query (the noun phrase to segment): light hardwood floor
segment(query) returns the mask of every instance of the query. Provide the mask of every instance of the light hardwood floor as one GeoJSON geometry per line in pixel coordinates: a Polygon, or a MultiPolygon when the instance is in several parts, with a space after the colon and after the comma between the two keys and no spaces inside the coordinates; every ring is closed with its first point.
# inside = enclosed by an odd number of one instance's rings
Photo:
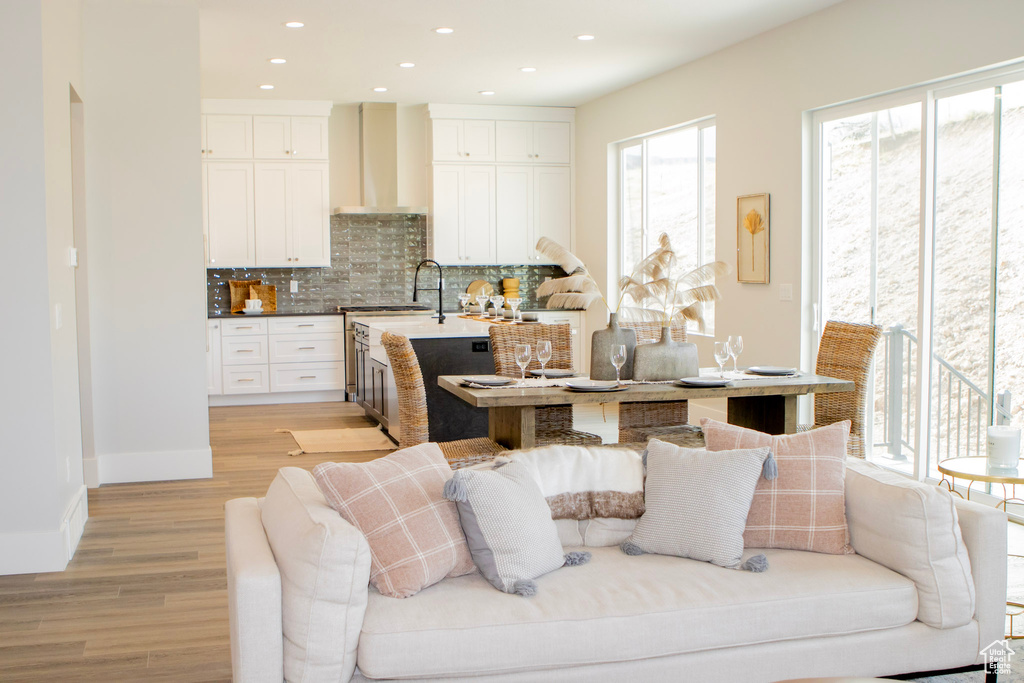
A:
{"type": "Polygon", "coordinates": [[[366,461],[387,452],[287,456],[296,447],[290,435],[273,433],[275,428],[312,429],[368,426],[370,422],[354,404],[328,403],[210,409],[214,475],[212,479],[103,486],[89,492],[89,519],[75,557],[65,572],[0,577],[0,681],[206,681],[231,679],[224,551],[224,501],[237,497],[263,495],[280,466],[311,467],[325,460],[366,461]]]}

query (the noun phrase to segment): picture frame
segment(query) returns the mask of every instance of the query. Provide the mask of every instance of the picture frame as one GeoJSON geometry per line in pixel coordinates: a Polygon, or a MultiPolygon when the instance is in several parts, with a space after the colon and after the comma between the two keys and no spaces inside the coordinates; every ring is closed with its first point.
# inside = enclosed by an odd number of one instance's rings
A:
{"type": "Polygon", "coordinates": [[[768,192],[741,196],[737,200],[737,281],[742,283],[769,284],[770,208],[770,200],[768,192]]]}

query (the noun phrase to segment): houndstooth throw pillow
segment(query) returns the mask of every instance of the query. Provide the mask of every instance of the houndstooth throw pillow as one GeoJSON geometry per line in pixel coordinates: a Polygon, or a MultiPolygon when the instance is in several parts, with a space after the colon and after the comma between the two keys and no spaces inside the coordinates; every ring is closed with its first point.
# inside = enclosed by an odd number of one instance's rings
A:
{"type": "MultiPolygon", "coordinates": [[[[755,488],[770,453],[768,448],[745,449],[714,453],[681,447],[654,439],[648,445],[645,502],[646,510],[622,548],[628,554],[652,553],[690,558],[729,568],[740,568],[743,550],[743,533],[755,488]]],[[[766,567],[762,559],[741,568],[760,572],[766,567]]]]}

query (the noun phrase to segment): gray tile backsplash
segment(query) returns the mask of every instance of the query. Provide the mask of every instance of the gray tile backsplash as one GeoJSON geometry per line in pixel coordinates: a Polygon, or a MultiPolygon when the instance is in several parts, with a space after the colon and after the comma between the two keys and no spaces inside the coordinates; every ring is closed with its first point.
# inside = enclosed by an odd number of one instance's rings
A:
{"type": "MultiPolygon", "coordinates": [[[[411,302],[415,266],[426,257],[426,216],[405,214],[376,214],[372,215],[340,215],[331,217],[332,247],[331,268],[264,268],[208,269],[208,309],[211,314],[230,311],[229,280],[257,279],[277,287],[278,310],[302,313],[333,311],[337,305],[368,304],[401,304],[411,302]],[[293,294],[289,290],[290,280],[298,281],[298,292],[293,294]]],[[[502,278],[518,276],[525,309],[539,307],[533,292],[546,276],[558,277],[564,274],[558,266],[523,266],[445,267],[445,307],[450,311],[458,307],[457,293],[465,290],[469,283],[478,279],[488,281],[500,292],[502,278]]],[[[436,268],[421,270],[421,286],[436,285],[436,268]]],[[[420,301],[427,305],[436,305],[436,293],[421,292],[420,301]]]]}

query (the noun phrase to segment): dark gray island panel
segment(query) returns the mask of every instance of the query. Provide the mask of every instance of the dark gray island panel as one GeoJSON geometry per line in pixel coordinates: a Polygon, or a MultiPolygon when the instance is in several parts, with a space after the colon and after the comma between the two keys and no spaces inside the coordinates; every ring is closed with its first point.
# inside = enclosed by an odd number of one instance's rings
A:
{"type": "Polygon", "coordinates": [[[429,441],[436,442],[488,436],[488,410],[480,408],[475,408],[438,386],[437,377],[443,375],[494,374],[495,368],[488,337],[447,337],[443,338],[414,338],[410,340],[418,358],[425,385],[429,424],[429,441]]]}

